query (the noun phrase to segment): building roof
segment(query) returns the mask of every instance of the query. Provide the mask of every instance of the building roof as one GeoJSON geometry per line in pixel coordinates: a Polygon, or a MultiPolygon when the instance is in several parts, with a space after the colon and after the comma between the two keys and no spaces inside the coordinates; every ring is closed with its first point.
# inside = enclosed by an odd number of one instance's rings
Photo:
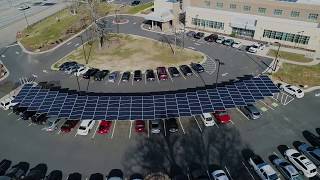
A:
{"type": "Polygon", "coordinates": [[[159,9],[155,9],[155,11],[145,16],[146,21],[147,20],[150,20],[160,22],[167,22],[174,19],[174,15],[172,14],[171,10],[163,8],[157,8],[159,9]]]}

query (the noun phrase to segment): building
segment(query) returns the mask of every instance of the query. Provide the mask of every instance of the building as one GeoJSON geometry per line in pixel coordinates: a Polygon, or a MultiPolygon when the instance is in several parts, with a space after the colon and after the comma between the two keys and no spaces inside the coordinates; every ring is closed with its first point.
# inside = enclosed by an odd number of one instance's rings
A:
{"type": "Polygon", "coordinates": [[[295,47],[303,48],[316,51],[320,51],[320,1],[316,0],[290,0],[290,2],[286,1],[270,0],[183,0],[183,10],[186,14],[186,26],[197,29],[231,35],[232,34],[246,37],[267,42],[278,42],[284,45],[295,47]]]}

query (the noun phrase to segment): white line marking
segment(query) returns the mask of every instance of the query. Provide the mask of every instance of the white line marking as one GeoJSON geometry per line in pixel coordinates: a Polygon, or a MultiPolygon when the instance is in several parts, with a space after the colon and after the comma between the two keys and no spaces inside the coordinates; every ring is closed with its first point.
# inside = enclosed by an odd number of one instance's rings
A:
{"type": "Polygon", "coordinates": [[[250,121],[250,120],[242,111],[237,108],[236,108],[246,119],[250,121]]]}
{"type": "Polygon", "coordinates": [[[230,122],[232,125],[236,125],[235,124],[231,119],[230,122]]]}
{"type": "Polygon", "coordinates": [[[163,120],[164,132],[165,137],[166,135],[166,129],[165,120],[163,120]]]}
{"type": "Polygon", "coordinates": [[[160,85],[160,82],[157,72],[156,75],[155,75],[158,82],[160,85]]]}
{"type": "Polygon", "coordinates": [[[279,155],[275,152],[273,152],[273,154],[279,157],[279,155]]]}
{"type": "Polygon", "coordinates": [[[130,124],[129,135],[129,140],[131,137],[132,132],[133,120],[130,120],[130,124]]]}
{"type": "Polygon", "coordinates": [[[169,77],[172,82],[173,82],[173,79],[170,73],[168,72],[169,77]]]}
{"type": "Polygon", "coordinates": [[[15,53],[18,55],[21,53],[17,51],[15,53]]]}
{"type": "Polygon", "coordinates": [[[195,50],[195,48],[190,46],[191,47],[187,47],[190,49],[195,50]]]}
{"type": "Polygon", "coordinates": [[[150,120],[147,120],[147,127],[148,135],[148,139],[150,136],[150,120]]]}
{"type": "Polygon", "coordinates": [[[28,127],[32,126],[33,124],[34,123],[29,123],[28,127]]]}
{"type": "Polygon", "coordinates": [[[71,41],[66,44],[66,45],[70,45],[72,42],[71,41]]]}
{"type": "Polygon", "coordinates": [[[224,73],[220,75],[223,77],[226,76],[230,73],[224,73]]]}
{"type": "Polygon", "coordinates": [[[185,133],[185,131],[181,122],[180,117],[178,119],[182,130],[183,132],[184,135],[185,133]]]}
{"type": "Polygon", "coordinates": [[[12,110],[9,114],[8,112],[8,116],[12,114],[13,114],[12,110]]]}
{"type": "Polygon", "coordinates": [[[60,130],[56,133],[59,134],[61,133],[61,130],[60,130]]]}
{"type": "Polygon", "coordinates": [[[7,57],[3,54],[0,56],[3,58],[7,57]]]}
{"type": "Polygon", "coordinates": [[[17,121],[21,120],[21,119],[21,117],[16,120],[17,121]]]}
{"type": "Polygon", "coordinates": [[[113,138],[116,125],[117,121],[113,121],[115,122],[113,128],[112,132],[111,139],[113,138]]]}
{"type": "Polygon", "coordinates": [[[119,75],[120,79],[119,77],[118,87],[120,85],[123,74],[121,76],[121,72],[119,75]]]}
{"type": "Polygon", "coordinates": [[[194,43],[195,45],[200,46],[202,44],[196,43],[194,43]]]}
{"type": "Polygon", "coordinates": [[[17,44],[13,44],[11,45],[5,46],[6,48],[16,46],[19,44],[15,43],[17,44]]]}
{"type": "Polygon", "coordinates": [[[254,180],[256,179],[254,177],[248,168],[242,160],[242,163],[252,178],[254,180]]]}
{"type": "Polygon", "coordinates": [[[208,170],[206,170],[207,175],[209,178],[209,180],[211,176],[208,170]]]}
{"type": "Polygon", "coordinates": [[[261,100],[259,101],[269,108],[273,110],[276,110],[261,100]]]}
{"type": "Polygon", "coordinates": [[[226,171],[229,176],[231,180],[233,180],[233,179],[230,172],[229,173],[229,168],[228,170],[227,166],[225,166],[226,171]]]}
{"type": "Polygon", "coordinates": [[[79,46],[79,43],[77,43],[74,45],[75,47],[79,46]]]}
{"type": "Polygon", "coordinates": [[[201,128],[199,123],[196,117],[194,115],[193,117],[197,124],[199,129],[200,129],[200,132],[202,132],[202,128],[201,128]]]}
{"type": "Polygon", "coordinates": [[[94,133],[92,137],[92,140],[94,138],[96,134],[98,129],[101,122],[100,119],[97,124],[97,126],[94,133]]]}

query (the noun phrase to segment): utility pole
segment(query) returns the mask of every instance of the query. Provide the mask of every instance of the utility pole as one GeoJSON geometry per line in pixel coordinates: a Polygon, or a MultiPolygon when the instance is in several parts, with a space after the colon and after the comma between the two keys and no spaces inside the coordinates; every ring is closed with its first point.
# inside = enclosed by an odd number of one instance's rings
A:
{"type": "Polygon", "coordinates": [[[278,44],[278,47],[275,59],[274,66],[272,70],[275,71],[276,71],[276,69],[278,65],[279,60],[278,59],[280,49],[281,45],[279,42],[275,42],[275,44],[278,44]]]}
{"type": "Polygon", "coordinates": [[[216,80],[215,87],[217,87],[218,80],[219,76],[220,68],[221,65],[224,65],[223,61],[222,63],[220,59],[215,59],[216,62],[218,62],[218,67],[217,71],[216,80]]]}

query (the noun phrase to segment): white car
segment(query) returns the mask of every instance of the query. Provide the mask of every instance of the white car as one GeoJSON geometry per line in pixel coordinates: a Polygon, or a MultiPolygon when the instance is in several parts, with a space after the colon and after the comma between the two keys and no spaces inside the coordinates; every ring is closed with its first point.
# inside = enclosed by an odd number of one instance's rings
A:
{"type": "Polygon", "coordinates": [[[248,52],[253,53],[255,53],[259,50],[263,50],[264,49],[264,45],[260,43],[254,43],[253,45],[249,46],[248,52]]]}
{"type": "Polygon", "coordinates": [[[105,2],[110,3],[114,2],[114,0],[108,0],[105,2]]]}
{"type": "Polygon", "coordinates": [[[42,129],[48,132],[51,132],[57,129],[58,129],[57,125],[60,120],[61,119],[50,118],[47,120],[48,124],[48,125],[42,129]]]}
{"type": "Polygon", "coordinates": [[[25,10],[30,8],[30,6],[23,4],[25,5],[21,5],[19,8],[18,6],[18,10],[25,10]]]}
{"type": "Polygon", "coordinates": [[[307,157],[301,154],[301,153],[294,149],[288,149],[284,152],[284,156],[298,169],[304,174],[304,176],[308,177],[308,178],[316,176],[318,172],[317,171],[315,164],[310,161],[307,157]]]}
{"type": "Polygon", "coordinates": [[[209,113],[203,113],[201,116],[201,118],[205,126],[210,127],[208,126],[213,126],[215,125],[215,121],[213,116],[209,113]]]}
{"type": "Polygon", "coordinates": [[[90,68],[85,66],[80,66],[77,70],[77,71],[73,73],[75,74],[73,75],[78,76],[82,75],[87,72],[90,68]]]}
{"type": "Polygon", "coordinates": [[[216,43],[222,44],[224,42],[225,38],[226,37],[220,36],[216,39],[216,43]]]}
{"type": "Polygon", "coordinates": [[[214,180],[229,180],[228,176],[226,174],[223,170],[216,170],[211,173],[211,174],[214,180]]]}
{"type": "Polygon", "coordinates": [[[14,103],[11,101],[13,101],[15,96],[10,96],[12,97],[9,97],[0,102],[0,107],[5,110],[8,110],[12,107],[18,103],[14,103]]]}
{"type": "Polygon", "coordinates": [[[281,84],[279,88],[285,92],[289,94],[298,98],[300,98],[304,97],[304,92],[299,88],[295,86],[287,84],[281,84]]]}
{"type": "Polygon", "coordinates": [[[241,42],[237,41],[234,41],[234,43],[232,45],[233,48],[235,48],[239,49],[241,45],[241,42]]]}
{"type": "Polygon", "coordinates": [[[88,135],[89,131],[93,128],[95,121],[93,120],[83,120],[80,125],[80,126],[77,131],[77,134],[80,135],[88,135]]]}

